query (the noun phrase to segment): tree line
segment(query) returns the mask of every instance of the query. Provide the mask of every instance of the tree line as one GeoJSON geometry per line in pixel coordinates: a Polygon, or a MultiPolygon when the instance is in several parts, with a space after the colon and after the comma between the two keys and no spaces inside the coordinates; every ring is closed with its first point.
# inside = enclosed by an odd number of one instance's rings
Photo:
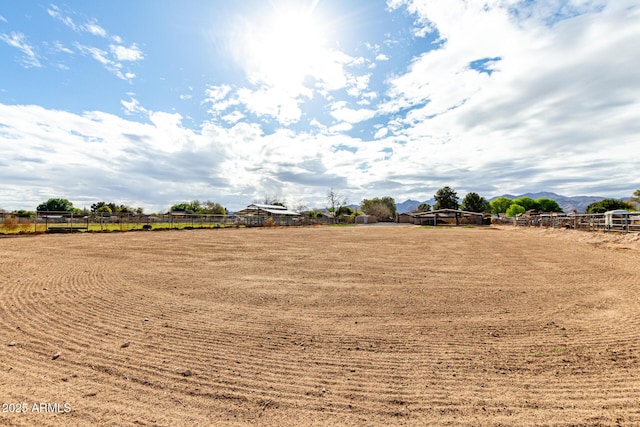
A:
{"type": "MultiPolygon", "coordinates": [[[[90,209],[82,209],[75,207],[72,202],[64,198],[51,198],[35,207],[37,212],[65,212],[77,215],[86,215],[90,214],[101,215],[107,214],[122,215],[129,214],[140,215],[144,215],[144,209],[140,207],[133,207],[122,204],[111,202],[100,201],[92,204],[90,209]]],[[[172,205],[169,209],[169,212],[183,212],[189,214],[210,214],[225,215],[229,212],[221,204],[209,200],[202,202],[196,199],[188,202],[183,202],[172,205]]],[[[35,211],[17,210],[12,213],[19,217],[35,217],[35,211]]]]}
{"type": "MultiPolygon", "coordinates": [[[[561,208],[556,201],[546,198],[534,200],[528,197],[523,197],[512,200],[505,197],[501,197],[490,202],[484,197],[474,192],[468,192],[461,202],[456,191],[449,186],[445,186],[437,191],[434,196],[435,204],[421,203],[414,212],[426,212],[434,210],[447,209],[462,210],[472,212],[492,214],[496,215],[503,214],[511,217],[531,209],[540,210],[546,212],[562,212],[561,208]]],[[[348,201],[333,189],[328,192],[327,198],[329,202],[328,210],[333,213],[336,218],[340,218],[361,213],[374,216],[382,220],[394,218],[397,212],[396,203],[392,197],[387,197],[367,199],[363,199],[360,204],[361,212],[357,212],[345,205],[348,201]]]]}
{"type": "MultiPolygon", "coordinates": [[[[449,186],[445,186],[437,191],[434,196],[435,204],[421,203],[414,212],[422,212],[443,209],[459,209],[467,211],[497,215],[503,214],[511,218],[532,209],[545,212],[563,212],[556,200],[545,198],[534,199],[527,197],[512,199],[505,197],[499,197],[489,202],[486,198],[474,192],[468,192],[461,202],[456,191],[449,186]]],[[[332,187],[327,195],[327,210],[333,214],[336,219],[363,214],[375,216],[382,220],[395,218],[397,211],[395,200],[388,196],[361,200],[360,211],[347,206],[348,199],[332,187]]],[[[92,204],[90,210],[74,207],[72,202],[63,198],[51,198],[37,206],[36,211],[65,212],[77,214],[144,214],[144,209],[140,207],[132,207],[117,203],[100,201],[92,204]]],[[[174,204],[169,208],[169,212],[184,212],[190,214],[209,214],[226,215],[229,211],[221,204],[209,200],[202,202],[198,199],[174,204]]],[[[586,208],[586,213],[601,213],[612,210],[640,210],[640,189],[634,192],[628,202],[617,199],[606,199],[592,203],[586,208]]],[[[34,217],[36,212],[17,209],[13,214],[22,217],[34,217]]],[[[267,204],[284,204],[280,197],[265,197],[267,204]]],[[[309,212],[309,216],[317,216],[320,211],[314,210],[309,212]]]]}
{"type": "MultiPolygon", "coordinates": [[[[445,186],[437,191],[434,197],[435,203],[432,207],[429,203],[421,203],[413,212],[425,212],[443,209],[460,209],[465,211],[513,217],[530,210],[545,212],[564,212],[556,200],[545,198],[533,199],[525,196],[514,199],[499,197],[489,202],[486,198],[475,192],[468,192],[461,202],[455,190],[449,186],[445,186]]],[[[375,216],[379,219],[390,219],[396,216],[397,210],[395,200],[391,197],[364,199],[360,202],[361,213],[348,207],[346,197],[342,197],[333,187],[327,194],[328,205],[327,209],[338,219],[359,214],[363,214],[375,216]]],[[[611,210],[622,209],[627,210],[640,209],[640,190],[636,190],[628,202],[615,199],[606,199],[593,203],[587,207],[586,213],[601,213],[611,210]]]]}

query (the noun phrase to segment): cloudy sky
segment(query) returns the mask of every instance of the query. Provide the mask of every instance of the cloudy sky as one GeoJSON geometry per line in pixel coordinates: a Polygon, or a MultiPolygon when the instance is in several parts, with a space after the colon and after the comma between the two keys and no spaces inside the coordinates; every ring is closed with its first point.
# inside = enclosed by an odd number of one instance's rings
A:
{"type": "Polygon", "coordinates": [[[549,190],[564,195],[630,196],[640,183],[640,0],[307,0],[184,1],[153,0],[94,2],[67,0],[63,2],[0,2],[0,209],[31,209],[51,197],[65,197],[81,208],[102,200],[158,212],[176,203],[196,199],[217,201],[233,211],[269,196],[278,196],[294,206],[326,207],[328,189],[335,188],[355,204],[364,198],[391,196],[399,201],[430,199],[439,188],[448,184],[462,196],[471,190],[487,197],[549,190]]]}

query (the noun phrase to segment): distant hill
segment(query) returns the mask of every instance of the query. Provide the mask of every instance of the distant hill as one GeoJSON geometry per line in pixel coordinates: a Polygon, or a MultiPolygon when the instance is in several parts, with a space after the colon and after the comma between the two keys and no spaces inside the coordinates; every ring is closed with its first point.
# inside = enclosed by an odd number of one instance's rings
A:
{"type": "Polygon", "coordinates": [[[398,213],[406,213],[415,211],[421,203],[427,203],[432,206],[435,204],[435,200],[431,199],[421,202],[413,199],[409,199],[400,203],[396,203],[396,208],[398,213]]]}
{"type": "Polygon", "coordinates": [[[401,203],[396,203],[396,209],[398,213],[404,213],[413,211],[422,203],[416,200],[408,199],[401,203]]]}
{"type": "MultiPolygon", "coordinates": [[[[499,197],[505,197],[511,199],[516,199],[522,197],[529,197],[533,199],[546,198],[554,200],[560,205],[564,212],[569,213],[576,211],[579,213],[584,213],[587,207],[592,203],[605,199],[607,197],[595,196],[565,196],[550,192],[539,192],[537,193],[528,193],[517,195],[506,194],[488,199],[490,201],[497,199],[499,197]]],[[[432,207],[435,203],[434,199],[427,200],[423,202],[415,200],[409,199],[396,204],[398,213],[412,212],[422,203],[429,203],[432,207]]]]}

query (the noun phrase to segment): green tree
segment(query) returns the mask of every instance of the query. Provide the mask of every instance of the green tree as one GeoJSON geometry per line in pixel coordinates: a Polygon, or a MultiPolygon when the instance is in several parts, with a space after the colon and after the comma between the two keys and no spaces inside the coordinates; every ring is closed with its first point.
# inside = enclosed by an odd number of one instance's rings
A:
{"type": "Polygon", "coordinates": [[[540,198],[535,200],[535,202],[539,205],[538,209],[544,212],[563,212],[563,210],[556,201],[551,199],[545,198],[540,198]]]}
{"type": "MultiPolygon", "coordinates": [[[[101,205],[103,206],[98,207],[95,211],[95,212],[100,213],[105,213],[109,214],[113,213],[112,208],[105,204],[101,205]]],[[[92,209],[93,211],[93,208],[92,209]]]]}
{"type": "Polygon", "coordinates": [[[372,199],[363,199],[360,205],[362,207],[362,211],[368,215],[378,216],[378,218],[393,218],[396,214],[396,202],[393,197],[381,197],[383,198],[375,197],[372,199]],[[370,212],[373,208],[378,214],[384,213],[385,216],[381,217],[370,212]],[[386,206],[386,210],[375,207],[377,205],[381,205],[386,206]]]}
{"type": "Polygon", "coordinates": [[[208,200],[202,204],[201,211],[201,213],[210,214],[222,215],[226,215],[227,211],[226,210],[220,203],[216,203],[212,201],[208,200]]]}
{"type": "Polygon", "coordinates": [[[343,205],[339,207],[335,213],[336,216],[338,217],[349,216],[353,214],[354,212],[355,211],[351,208],[345,205],[343,205]]]}
{"type": "Polygon", "coordinates": [[[92,213],[101,212],[106,212],[106,210],[100,208],[106,207],[108,208],[110,213],[117,213],[120,211],[120,207],[114,203],[113,202],[109,203],[103,202],[105,201],[101,201],[95,203],[91,205],[91,211],[92,213]]]}
{"type": "Polygon", "coordinates": [[[190,202],[184,202],[173,205],[170,209],[171,212],[184,212],[190,214],[201,213],[202,205],[200,201],[196,199],[190,202]]]}
{"type": "Polygon", "coordinates": [[[437,191],[434,197],[436,201],[434,208],[435,210],[444,209],[458,209],[459,205],[458,201],[459,199],[456,192],[451,188],[449,186],[445,186],[437,191]]]}
{"type": "Polygon", "coordinates": [[[381,220],[393,218],[393,214],[391,212],[388,205],[380,202],[369,204],[364,212],[368,215],[374,216],[381,220]]]}
{"type": "Polygon", "coordinates": [[[121,204],[122,205],[118,206],[117,211],[118,213],[127,214],[135,213],[135,209],[131,207],[121,204]]]}
{"type": "MultiPolygon", "coordinates": [[[[35,218],[35,213],[31,211],[21,210],[17,210],[12,213],[15,215],[15,216],[25,218],[35,218]]],[[[0,208],[0,212],[3,212],[2,208],[1,210],[0,208]]]]}
{"type": "Polygon", "coordinates": [[[534,199],[524,196],[526,197],[521,197],[514,200],[513,203],[514,203],[521,206],[525,208],[525,211],[532,209],[534,209],[538,210],[539,209],[539,205],[534,199]]]}
{"type": "Polygon", "coordinates": [[[505,213],[509,207],[513,204],[513,200],[505,197],[499,197],[494,200],[490,202],[491,210],[491,214],[497,215],[501,213],[505,213]]]}
{"type": "Polygon", "coordinates": [[[191,210],[191,206],[190,202],[181,202],[183,203],[178,203],[171,206],[169,210],[171,211],[169,212],[188,212],[191,210]]]}
{"type": "Polygon", "coordinates": [[[461,205],[461,209],[466,211],[482,213],[483,212],[489,212],[491,208],[489,204],[485,198],[480,196],[474,192],[470,192],[464,198],[461,205]]]}
{"type": "MultiPolygon", "coordinates": [[[[107,205],[106,204],[104,201],[100,201],[100,202],[93,203],[91,206],[91,212],[93,213],[100,212],[104,212],[104,209],[101,208],[103,208],[107,205]]],[[[110,208],[108,212],[112,212],[110,208]]]]}
{"type": "Polygon", "coordinates": [[[69,212],[73,212],[73,204],[69,200],[61,198],[50,198],[48,201],[44,202],[37,206],[37,211],[46,211],[69,212]]]}
{"type": "Polygon", "coordinates": [[[372,215],[381,218],[391,218],[395,217],[397,210],[395,200],[391,197],[387,196],[387,197],[369,199],[365,199],[361,202],[361,206],[364,213],[368,215],[372,215]],[[382,208],[379,205],[386,207],[386,209],[382,208]],[[374,210],[377,214],[372,213],[374,210]]]}
{"type": "Polygon", "coordinates": [[[423,203],[419,204],[416,210],[416,212],[426,212],[431,211],[431,205],[428,203],[423,203]]]}
{"type": "Polygon", "coordinates": [[[514,217],[521,213],[527,212],[526,211],[525,207],[515,203],[514,203],[507,209],[506,213],[506,217],[514,217]]]}
{"type": "Polygon", "coordinates": [[[634,207],[629,203],[616,199],[605,199],[591,204],[586,208],[586,213],[603,213],[607,211],[614,210],[630,210],[634,207]]]}

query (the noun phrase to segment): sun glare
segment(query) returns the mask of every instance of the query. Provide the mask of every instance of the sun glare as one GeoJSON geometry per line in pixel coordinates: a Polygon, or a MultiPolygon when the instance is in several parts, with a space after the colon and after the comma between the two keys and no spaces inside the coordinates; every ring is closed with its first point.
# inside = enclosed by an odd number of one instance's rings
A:
{"type": "Polygon", "coordinates": [[[303,10],[292,6],[286,9],[276,9],[251,36],[251,56],[249,60],[253,65],[253,72],[257,74],[261,80],[273,85],[286,88],[301,84],[308,75],[312,74],[317,62],[322,58],[325,47],[325,38],[323,30],[323,24],[312,8],[303,10]]]}

